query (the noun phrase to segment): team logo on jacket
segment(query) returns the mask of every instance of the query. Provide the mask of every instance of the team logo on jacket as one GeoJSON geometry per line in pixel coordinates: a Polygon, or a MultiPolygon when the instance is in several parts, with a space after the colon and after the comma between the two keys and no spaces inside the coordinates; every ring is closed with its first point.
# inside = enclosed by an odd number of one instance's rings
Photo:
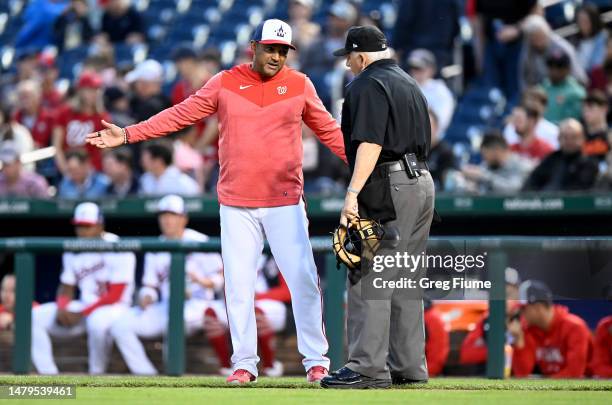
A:
{"type": "Polygon", "coordinates": [[[279,95],[282,95],[286,94],[288,89],[287,86],[278,86],[277,89],[279,95]]]}

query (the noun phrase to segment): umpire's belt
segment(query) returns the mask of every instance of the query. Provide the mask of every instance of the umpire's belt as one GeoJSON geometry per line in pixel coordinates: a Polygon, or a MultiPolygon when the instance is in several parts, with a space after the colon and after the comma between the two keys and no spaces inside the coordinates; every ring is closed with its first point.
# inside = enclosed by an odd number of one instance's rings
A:
{"type": "MultiPolygon", "coordinates": [[[[400,161],[395,161],[382,163],[376,166],[372,173],[373,177],[385,177],[390,174],[395,172],[402,171],[407,172],[405,164],[402,160],[398,160],[400,161]]],[[[420,176],[423,172],[427,171],[427,166],[425,161],[418,161],[418,176],[420,176]]]]}

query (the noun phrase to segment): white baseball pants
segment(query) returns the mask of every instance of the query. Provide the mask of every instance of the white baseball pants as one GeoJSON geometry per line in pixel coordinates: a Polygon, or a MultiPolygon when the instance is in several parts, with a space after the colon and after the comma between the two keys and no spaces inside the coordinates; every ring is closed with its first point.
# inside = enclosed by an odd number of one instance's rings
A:
{"type": "Polygon", "coordinates": [[[317,272],[308,233],[308,223],[303,200],[297,205],[267,208],[243,208],[220,205],[222,253],[224,268],[226,305],[233,348],[232,362],[234,370],[244,369],[256,376],[258,359],[257,352],[257,334],[254,304],[255,285],[257,274],[257,264],[264,246],[264,239],[268,240],[275,260],[291,292],[293,312],[296,325],[299,351],[304,357],[303,364],[306,370],[318,365],[329,368],[329,360],[325,355],[328,349],[322,317],[322,299],[317,272]]]}
{"type": "MultiPolygon", "coordinates": [[[[79,323],[71,327],[64,327],[56,323],[57,303],[49,302],[32,309],[32,340],[31,353],[34,366],[39,374],[58,374],[58,370],[53,358],[52,345],[50,337],[76,337],[87,333],[88,338],[89,368],[89,374],[103,374],[106,370],[112,347],[112,339],[109,332],[112,323],[121,317],[128,309],[124,304],[116,304],[99,307],[79,323]]],[[[78,311],[86,306],[78,301],[71,301],[67,310],[78,311]]]]}
{"type": "MultiPolygon", "coordinates": [[[[149,306],[143,310],[139,307],[134,307],[120,319],[111,325],[111,334],[128,367],[133,374],[144,375],[154,375],[158,372],[148,357],[142,343],[139,338],[156,338],[166,334],[168,327],[168,302],[159,302],[149,306]]],[[[223,302],[191,299],[185,302],[184,307],[185,333],[189,335],[204,327],[204,313],[208,308],[212,308],[222,323],[227,323],[223,302]]]]}

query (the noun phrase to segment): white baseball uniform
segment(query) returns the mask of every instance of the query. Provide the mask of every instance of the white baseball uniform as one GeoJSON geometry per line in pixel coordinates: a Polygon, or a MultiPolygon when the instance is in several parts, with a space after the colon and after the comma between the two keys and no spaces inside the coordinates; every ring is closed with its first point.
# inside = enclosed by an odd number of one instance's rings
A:
{"type": "MultiPolygon", "coordinates": [[[[66,310],[77,312],[81,311],[95,303],[106,294],[108,284],[126,284],[118,302],[96,308],[77,324],[71,327],[60,326],[56,321],[57,304],[53,302],[43,304],[32,309],[32,360],[37,371],[42,374],[57,374],[58,370],[53,358],[50,336],[63,337],[72,337],[88,333],[89,373],[94,374],[105,373],[112,346],[112,339],[109,332],[112,323],[126,312],[131,304],[134,287],[134,277],[136,261],[133,253],[97,252],[71,253],[63,253],[63,270],[60,277],[61,284],[79,287],[80,298],[69,303],[66,310]]],[[[116,235],[105,233],[102,238],[107,241],[115,241],[119,239],[116,235]]]]}
{"type": "Polygon", "coordinates": [[[304,203],[301,199],[298,204],[285,206],[258,208],[241,208],[221,204],[220,211],[222,252],[224,267],[226,302],[233,348],[232,362],[234,370],[244,369],[257,376],[257,364],[259,360],[257,353],[257,333],[254,306],[254,301],[258,262],[264,246],[264,237],[268,240],[275,260],[291,292],[292,304],[298,339],[298,349],[304,357],[303,364],[307,371],[314,366],[322,366],[329,370],[329,359],[323,355],[328,349],[322,317],[322,300],[318,277],[308,233],[308,223],[304,203]]]}
{"type": "MultiPolygon", "coordinates": [[[[148,375],[155,375],[157,371],[147,356],[139,337],[152,338],[163,336],[166,332],[168,327],[168,310],[170,290],[169,280],[171,259],[170,253],[164,252],[157,252],[145,254],[144,272],[142,282],[143,286],[138,296],[150,295],[156,302],[143,309],[138,306],[134,307],[123,317],[115,322],[111,328],[111,333],[131,372],[135,374],[148,375]],[[157,290],[161,291],[161,300],[159,296],[157,290]]],[[[214,310],[217,317],[223,323],[227,324],[226,311],[222,300],[215,300],[215,291],[222,291],[223,285],[223,264],[220,253],[191,253],[185,258],[186,284],[186,299],[184,309],[185,330],[188,335],[204,327],[204,312],[210,308],[214,310]],[[211,279],[215,288],[205,288],[190,279],[190,273],[211,279]]],[[[186,229],[183,235],[183,240],[198,241],[207,241],[207,236],[191,229],[186,229]]]]}

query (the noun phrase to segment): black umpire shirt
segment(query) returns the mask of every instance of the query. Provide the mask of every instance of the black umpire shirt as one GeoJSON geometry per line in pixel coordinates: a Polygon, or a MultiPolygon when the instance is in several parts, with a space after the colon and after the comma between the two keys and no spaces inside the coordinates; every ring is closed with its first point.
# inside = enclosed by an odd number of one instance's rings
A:
{"type": "Polygon", "coordinates": [[[416,153],[418,160],[426,160],[429,153],[431,138],[431,129],[429,119],[427,102],[414,79],[401,69],[393,59],[383,59],[372,63],[347,86],[347,91],[342,110],[341,128],[343,133],[346,155],[352,173],[354,169],[357,149],[361,141],[381,145],[382,149],[377,164],[399,160],[405,153],[416,153]]]}

